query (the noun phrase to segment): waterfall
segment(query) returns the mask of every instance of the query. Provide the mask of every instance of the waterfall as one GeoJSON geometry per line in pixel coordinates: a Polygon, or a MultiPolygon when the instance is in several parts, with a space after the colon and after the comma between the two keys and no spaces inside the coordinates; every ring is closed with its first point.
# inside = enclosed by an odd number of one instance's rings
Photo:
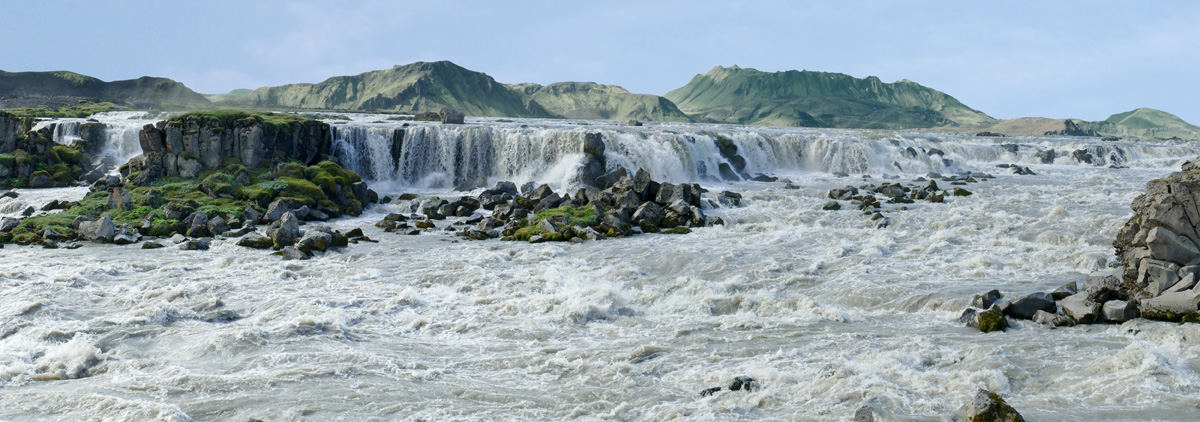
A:
{"type": "Polygon", "coordinates": [[[996,165],[1093,167],[1100,166],[1169,167],[1200,153],[1200,148],[1182,143],[1105,142],[1097,138],[1069,137],[989,138],[957,133],[903,133],[826,129],[747,127],[715,125],[667,125],[648,127],[567,124],[532,119],[528,124],[502,122],[462,125],[369,123],[359,122],[338,125],[334,131],[334,156],[345,166],[361,174],[374,185],[436,189],[448,189],[463,181],[481,177],[492,183],[500,181],[547,183],[559,188],[579,186],[579,172],[583,165],[582,143],[586,133],[600,133],[605,143],[608,170],[645,168],[655,180],[674,182],[721,182],[721,167],[740,168],[740,178],[763,174],[834,173],[915,176],[932,172],[951,174],[975,171],[996,172],[996,165]],[[721,155],[721,144],[736,146],[736,157],[721,155]]]}

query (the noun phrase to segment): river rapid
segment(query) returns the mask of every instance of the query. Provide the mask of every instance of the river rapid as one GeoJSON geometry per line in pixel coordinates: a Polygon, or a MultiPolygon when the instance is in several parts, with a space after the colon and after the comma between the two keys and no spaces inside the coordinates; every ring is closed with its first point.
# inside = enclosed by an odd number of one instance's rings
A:
{"type": "MultiPolygon", "coordinates": [[[[217,240],[208,252],[92,244],[75,250],[6,245],[0,255],[0,420],[715,420],[851,420],[856,409],[866,404],[897,420],[946,420],[981,387],[998,392],[1030,421],[1195,420],[1200,413],[1200,325],[1135,320],[1124,324],[1050,328],[1019,320],[1006,332],[984,334],[957,321],[972,295],[998,288],[1009,297],[1053,289],[1115,264],[1111,241],[1130,214],[1129,203],[1146,185],[1200,154],[1200,145],[1163,142],[1105,142],[1092,138],[979,138],[965,135],[687,125],[617,126],[603,122],[473,119],[460,128],[358,115],[334,124],[335,156],[367,177],[381,195],[405,192],[450,196],[453,183],[472,177],[573,187],[583,132],[603,132],[609,167],[647,168],[657,180],[700,183],[712,193],[730,189],[744,195],[742,206],[705,209],[728,223],[679,235],[646,235],[571,244],[463,240],[449,232],[406,236],[383,232],[372,225],[398,205],[374,205],[362,216],[334,220],[331,225],[344,231],[358,226],[379,243],[360,243],[304,261],[291,261],[217,240]],[[884,205],[891,225],[881,229],[845,201],[841,211],[822,211],[829,188],[892,181],[910,182],[931,172],[948,173],[987,172],[996,178],[963,186],[975,194],[938,204],[884,205]],[[734,140],[750,174],[767,173],[793,182],[718,182],[717,137],[734,140]],[[701,389],[728,385],[735,376],[752,376],[762,388],[700,396],[701,389]],[[1038,174],[1018,176],[996,164],[1024,165],[1038,174]],[[1091,165],[1069,156],[1076,149],[1095,153],[1091,165]],[[403,146],[389,144],[397,128],[406,129],[403,146]],[[1036,153],[1059,150],[1048,164],[1036,153]]],[[[48,200],[81,198],[87,189],[18,190],[22,197],[0,201],[0,213],[10,215],[48,200]]]]}

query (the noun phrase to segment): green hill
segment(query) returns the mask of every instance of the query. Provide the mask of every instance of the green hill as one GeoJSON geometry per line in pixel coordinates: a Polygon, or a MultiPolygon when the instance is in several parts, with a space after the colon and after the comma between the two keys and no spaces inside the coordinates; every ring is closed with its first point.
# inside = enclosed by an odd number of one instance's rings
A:
{"type": "Polygon", "coordinates": [[[543,86],[536,84],[525,84],[509,85],[510,88],[527,96],[527,101],[535,102],[550,112],[569,118],[582,119],[592,119],[689,122],[694,120],[679,110],[675,104],[663,97],[645,94],[634,94],[623,88],[615,85],[605,85],[589,82],[561,82],[543,86]]]}
{"type": "Polygon", "coordinates": [[[792,126],[891,129],[902,128],[922,128],[959,125],[966,126],[979,126],[995,124],[996,120],[979,111],[970,108],[948,95],[907,80],[886,84],[876,77],[858,78],[838,73],[803,71],[791,71],[770,73],[736,67],[728,68],[719,66],[702,75],[696,75],[688,84],[665,95],[683,111],[696,117],[726,123],[792,126]]]}
{"type": "Polygon", "coordinates": [[[1116,114],[1103,121],[1089,123],[1101,134],[1117,136],[1132,136],[1146,138],[1168,138],[1175,137],[1186,139],[1200,140],[1200,127],[1191,124],[1172,114],[1163,111],[1147,108],[1140,108],[1132,111],[1116,114]]]}
{"type": "Polygon", "coordinates": [[[390,111],[406,113],[435,112],[445,107],[451,107],[473,116],[542,117],[556,117],[535,103],[526,104],[522,94],[512,90],[483,73],[471,71],[448,61],[421,62],[350,76],[337,76],[316,84],[303,83],[260,88],[243,95],[226,95],[219,99],[220,103],[233,106],[276,107],[310,109],[362,111],[390,111]]]}
{"type": "Polygon", "coordinates": [[[180,83],[167,78],[142,77],[137,79],[105,82],[96,78],[66,71],[38,72],[10,72],[0,71],[0,97],[36,97],[59,96],[95,98],[107,100],[127,101],[131,100],[152,101],[159,104],[185,105],[190,104],[206,104],[210,101],[180,83]]]}

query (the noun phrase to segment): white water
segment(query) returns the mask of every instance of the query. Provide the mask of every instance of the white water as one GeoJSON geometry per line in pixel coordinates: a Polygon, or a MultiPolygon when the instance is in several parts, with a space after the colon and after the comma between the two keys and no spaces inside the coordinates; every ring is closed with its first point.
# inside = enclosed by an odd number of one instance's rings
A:
{"type": "MultiPolygon", "coordinates": [[[[0,419],[23,420],[720,420],[847,420],[868,401],[911,420],[945,420],[980,387],[999,392],[1029,420],[1195,420],[1200,400],[1200,325],[1150,322],[1049,329],[1024,321],[1005,333],[982,334],[956,322],[970,295],[997,288],[1011,295],[1051,289],[1110,263],[1112,240],[1146,181],[1167,174],[1200,150],[1190,145],[1106,143],[1078,138],[1021,140],[1015,155],[995,141],[957,135],[690,126],[633,128],[574,125],[549,120],[452,127],[420,126],[449,144],[449,133],[475,133],[469,142],[414,148],[404,167],[372,174],[379,190],[437,189],[431,178],[470,174],[571,184],[570,171],[578,157],[570,138],[586,131],[604,131],[610,165],[644,166],[662,180],[698,180],[694,163],[719,161],[702,131],[724,131],[739,144],[750,172],[769,172],[790,179],[802,189],[784,190],[781,183],[701,183],[744,193],[746,207],[709,211],[733,223],[680,236],[652,235],[579,244],[530,244],[461,240],[449,235],[398,236],[372,227],[391,206],[373,208],[363,217],[336,221],[339,228],[362,227],[379,244],[361,244],[305,262],[287,261],[222,242],[205,252],[94,245],[75,250],[5,247],[0,255],[0,419]],[[831,171],[911,177],[925,172],[987,171],[998,178],[966,187],[976,195],[888,212],[892,225],[879,231],[856,211],[820,211],[827,189],[860,181],[830,176],[831,171]],[[1127,170],[1085,165],[1067,157],[1045,166],[1034,155],[1037,147],[1069,151],[1089,146],[1120,149],[1127,170]],[[702,399],[699,390],[726,384],[737,375],[754,376],[764,387],[754,393],[726,392],[702,399]],[[475,155],[461,168],[457,151],[480,152],[485,131],[496,153],[475,155]],[[1015,162],[1030,166],[1038,176],[1015,176],[993,164],[1015,162]],[[942,149],[952,165],[930,159],[917,147],[942,149]]],[[[359,157],[390,151],[360,142],[359,157]]]]}

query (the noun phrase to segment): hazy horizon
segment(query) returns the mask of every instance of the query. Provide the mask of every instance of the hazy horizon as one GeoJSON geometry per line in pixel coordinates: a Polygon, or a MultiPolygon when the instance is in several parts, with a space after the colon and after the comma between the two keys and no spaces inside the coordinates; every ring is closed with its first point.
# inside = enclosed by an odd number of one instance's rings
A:
{"type": "Polygon", "coordinates": [[[1175,86],[1200,72],[1193,48],[1200,40],[1200,29],[1190,24],[1200,18],[1200,5],[1178,1],[1139,5],[1104,1],[966,3],[946,1],[826,3],[773,1],[734,5],[715,2],[664,2],[648,5],[628,1],[570,6],[544,0],[499,5],[451,1],[436,4],[371,1],[326,5],[309,2],[264,1],[244,5],[224,0],[201,5],[134,1],[107,7],[80,1],[26,3],[9,6],[16,16],[54,16],[54,31],[45,31],[45,19],[15,19],[2,30],[9,39],[38,38],[6,54],[0,68],[7,71],[69,70],[108,81],[153,76],[172,78],[199,92],[211,94],[293,83],[316,83],[333,76],[350,75],[421,61],[449,60],[468,69],[483,72],[504,83],[583,81],[621,86],[633,92],[662,95],[716,66],[737,66],[765,71],[808,70],[844,73],[857,77],[876,76],[886,82],[908,79],[953,96],[967,105],[997,118],[1038,117],[1102,120],[1113,114],[1144,107],[1165,110],[1195,124],[1200,122],[1192,91],[1175,86]]]}

